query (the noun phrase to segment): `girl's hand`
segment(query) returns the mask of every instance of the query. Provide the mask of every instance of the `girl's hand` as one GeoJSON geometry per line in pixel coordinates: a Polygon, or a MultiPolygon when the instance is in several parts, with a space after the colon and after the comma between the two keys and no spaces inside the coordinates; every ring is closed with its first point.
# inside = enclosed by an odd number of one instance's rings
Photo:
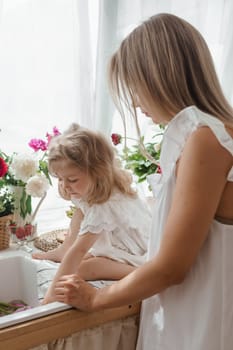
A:
{"type": "Polygon", "coordinates": [[[56,301],[55,298],[45,296],[41,303],[41,305],[45,305],[56,301]]]}
{"type": "Polygon", "coordinates": [[[55,285],[55,291],[54,289],[56,301],[62,302],[70,305],[83,311],[94,311],[95,309],[94,304],[94,300],[98,290],[90,285],[90,284],[81,279],[78,275],[74,274],[70,275],[65,275],[60,278],[55,285]]]}

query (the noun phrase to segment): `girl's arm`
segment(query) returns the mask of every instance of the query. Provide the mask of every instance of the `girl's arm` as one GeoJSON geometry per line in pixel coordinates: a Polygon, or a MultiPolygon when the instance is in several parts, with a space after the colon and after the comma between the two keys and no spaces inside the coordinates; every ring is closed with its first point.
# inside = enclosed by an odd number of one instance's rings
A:
{"type": "Polygon", "coordinates": [[[43,301],[43,305],[50,302],[55,301],[54,287],[59,278],[64,275],[76,272],[80,263],[82,259],[89,249],[94,243],[98,238],[97,234],[87,233],[77,237],[73,244],[66,253],[50,286],[47,292],[43,301]]]}
{"type": "Polygon", "coordinates": [[[140,267],[121,280],[110,286],[97,290],[92,287],[87,283],[79,279],[77,275],[65,276],[56,284],[56,300],[61,301],[84,310],[94,310],[125,305],[142,300],[162,291],[170,286],[181,283],[194,263],[201,248],[206,238],[227,181],[227,175],[233,164],[232,155],[221,146],[209,128],[203,127],[194,132],[187,141],[177,168],[176,188],[174,192],[170,210],[164,230],[159,252],[151,260],[140,267]]]}
{"type": "Polygon", "coordinates": [[[65,254],[72,245],[76,239],[79,231],[81,222],[83,218],[83,215],[80,209],[76,209],[74,212],[70,222],[69,229],[64,241],[59,247],[50,251],[46,252],[36,252],[32,254],[32,257],[36,259],[42,259],[51,260],[57,262],[61,262],[65,254]]]}

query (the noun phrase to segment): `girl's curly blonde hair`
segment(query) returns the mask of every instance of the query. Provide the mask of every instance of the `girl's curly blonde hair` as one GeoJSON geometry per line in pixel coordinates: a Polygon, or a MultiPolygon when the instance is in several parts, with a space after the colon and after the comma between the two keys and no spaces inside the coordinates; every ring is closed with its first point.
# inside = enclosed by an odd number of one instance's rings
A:
{"type": "MultiPolygon", "coordinates": [[[[112,145],[102,133],[93,131],[79,126],[78,124],[73,123],[64,133],[52,139],[49,146],[48,155],[49,170],[53,175],[53,163],[64,159],[70,161],[71,165],[75,165],[81,171],[89,176],[92,181],[87,197],[87,202],[90,204],[99,204],[108,200],[113,191],[117,189],[124,194],[134,197],[136,194],[135,190],[131,187],[132,181],[132,177],[130,173],[121,167],[120,163],[116,156],[115,150],[112,145]]],[[[60,187],[60,194],[63,195],[60,187]]]]}

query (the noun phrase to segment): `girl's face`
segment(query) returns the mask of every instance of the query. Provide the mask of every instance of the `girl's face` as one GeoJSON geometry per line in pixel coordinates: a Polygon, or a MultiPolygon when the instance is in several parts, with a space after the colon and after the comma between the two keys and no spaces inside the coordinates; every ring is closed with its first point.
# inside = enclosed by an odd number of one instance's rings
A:
{"type": "Polygon", "coordinates": [[[59,184],[62,188],[70,197],[79,198],[85,198],[88,192],[91,182],[90,176],[83,172],[76,166],[70,163],[69,161],[65,160],[59,160],[59,161],[53,163],[53,169],[54,175],[58,178],[59,182],[59,184]]]}

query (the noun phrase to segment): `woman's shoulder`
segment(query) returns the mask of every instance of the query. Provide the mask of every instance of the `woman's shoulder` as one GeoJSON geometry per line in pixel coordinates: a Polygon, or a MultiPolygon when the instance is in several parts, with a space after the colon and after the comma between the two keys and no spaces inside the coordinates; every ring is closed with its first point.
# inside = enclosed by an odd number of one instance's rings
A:
{"type": "MultiPolygon", "coordinates": [[[[198,128],[191,133],[187,140],[186,145],[185,143],[185,148],[189,147],[193,150],[200,151],[200,153],[206,152],[211,154],[213,151],[216,156],[220,156],[223,151],[224,153],[224,147],[222,147],[222,144],[219,139],[213,131],[207,126],[203,126],[205,127],[198,128]]],[[[232,141],[232,147],[233,147],[233,140],[228,139],[232,141]]],[[[232,152],[233,152],[233,148],[232,148],[232,152]]]]}
{"type": "Polygon", "coordinates": [[[186,142],[180,158],[178,161],[178,169],[181,164],[186,164],[187,173],[191,168],[193,172],[197,171],[204,176],[204,172],[209,172],[209,176],[213,177],[221,174],[225,176],[225,175],[229,173],[233,165],[233,161],[232,157],[233,153],[233,141],[230,137],[228,142],[224,143],[221,138],[217,137],[213,130],[207,127],[202,127],[195,130],[188,138],[186,142]]]}
{"type": "Polygon", "coordinates": [[[170,164],[175,164],[182,154],[185,146],[186,149],[188,140],[193,140],[194,146],[196,150],[202,146],[207,150],[209,145],[210,149],[214,147],[218,148],[219,144],[233,155],[233,143],[232,134],[228,133],[223,122],[217,118],[200,110],[194,106],[190,106],[178,113],[171,121],[165,131],[160,159],[163,170],[170,167],[170,164]],[[200,145],[196,144],[200,142],[200,145]]]}
{"type": "Polygon", "coordinates": [[[221,121],[216,118],[213,119],[217,119],[216,125],[213,121],[213,125],[208,123],[204,123],[199,127],[192,132],[187,139],[189,145],[196,149],[201,151],[205,150],[210,153],[214,152],[215,156],[218,157],[227,152],[231,158],[233,154],[233,130],[225,127],[225,126],[221,121]]]}

